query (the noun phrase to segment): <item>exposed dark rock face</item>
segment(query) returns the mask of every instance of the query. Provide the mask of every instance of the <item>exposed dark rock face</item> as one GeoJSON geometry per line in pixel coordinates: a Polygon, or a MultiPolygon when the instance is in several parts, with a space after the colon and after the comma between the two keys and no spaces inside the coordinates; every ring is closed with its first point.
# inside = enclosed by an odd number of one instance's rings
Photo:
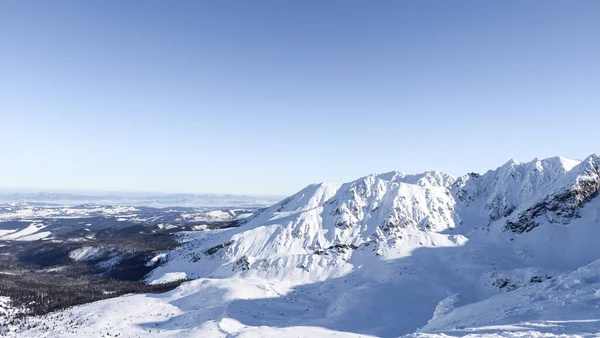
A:
{"type": "Polygon", "coordinates": [[[329,247],[325,249],[319,249],[314,251],[315,254],[320,255],[327,255],[331,252],[345,253],[346,251],[351,250],[356,250],[358,247],[356,245],[350,244],[336,244],[334,245],[329,247]]]}
{"type": "Polygon", "coordinates": [[[491,221],[495,221],[508,216],[515,211],[516,207],[513,205],[506,205],[507,201],[502,201],[497,197],[492,200],[492,202],[486,206],[490,211],[489,216],[491,221]]]}
{"type": "Polygon", "coordinates": [[[532,283],[541,283],[552,278],[551,276],[547,275],[543,276],[534,276],[530,278],[529,282],[532,283]]]}
{"type": "Polygon", "coordinates": [[[234,263],[234,267],[233,270],[249,270],[250,268],[250,264],[249,260],[247,256],[244,256],[238,260],[234,263]]]}
{"type": "Polygon", "coordinates": [[[229,246],[233,244],[235,242],[232,240],[215,246],[210,248],[203,252],[207,255],[212,255],[216,253],[220,250],[229,246]]]}
{"type": "Polygon", "coordinates": [[[498,287],[500,290],[505,291],[513,291],[519,288],[519,286],[511,280],[507,278],[499,278],[493,282],[492,285],[498,287]]]}
{"type": "Polygon", "coordinates": [[[541,202],[529,208],[522,212],[514,219],[510,219],[506,221],[506,228],[511,231],[517,233],[529,232],[540,225],[536,219],[544,214],[551,223],[568,224],[572,219],[580,217],[580,208],[597,196],[600,190],[600,177],[598,164],[591,161],[581,176],[577,177],[576,181],[573,186],[567,188],[547,197],[541,202]]]}

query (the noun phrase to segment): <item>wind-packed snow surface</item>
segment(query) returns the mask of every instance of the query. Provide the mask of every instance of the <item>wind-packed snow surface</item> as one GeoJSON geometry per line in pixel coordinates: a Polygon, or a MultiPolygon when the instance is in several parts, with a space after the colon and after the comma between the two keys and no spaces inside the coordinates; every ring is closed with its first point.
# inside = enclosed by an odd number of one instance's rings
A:
{"type": "Polygon", "coordinates": [[[321,183],[309,186],[296,194],[249,217],[237,228],[180,233],[181,248],[166,254],[167,263],[153,270],[147,278],[148,283],[161,283],[183,278],[195,279],[164,295],[132,295],[81,306],[32,320],[40,325],[28,330],[19,329],[15,334],[22,336],[64,337],[95,336],[118,333],[127,337],[162,336],[166,337],[365,336],[531,336],[590,335],[600,331],[600,217],[600,155],[593,155],[581,162],[556,157],[524,163],[511,161],[482,175],[470,174],[458,178],[437,172],[410,175],[398,172],[367,176],[346,184],[321,183]],[[44,331],[44,325],[55,328],[44,331]]]}

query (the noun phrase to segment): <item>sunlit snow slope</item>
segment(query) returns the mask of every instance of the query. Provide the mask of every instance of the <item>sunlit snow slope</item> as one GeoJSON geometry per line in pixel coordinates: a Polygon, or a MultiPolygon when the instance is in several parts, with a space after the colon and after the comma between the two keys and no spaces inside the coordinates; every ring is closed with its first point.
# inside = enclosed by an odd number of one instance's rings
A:
{"type": "MultiPolygon", "coordinates": [[[[182,247],[167,254],[167,263],[154,270],[147,278],[151,284],[182,278],[196,279],[167,294],[158,296],[136,295],[78,307],[48,319],[62,328],[55,332],[45,332],[47,336],[92,335],[112,329],[135,336],[286,336],[290,335],[323,336],[342,334],[384,336],[449,334],[514,335],[524,331],[533,334],[587,333],[600,327],[593,319],[599,315],[596,288],[600,275],[596,260],[600,258],[600,197],[600,155],[593,155],[580,162],[556,157],[524,163],[512,161],[484,174],[470,174],[457,178],[436,171],[413,175],[396,172],[367,176],[346,184],[321,183],[309,186],[292,196],[249,217],[238,228],[183,233],[179,235],[182,247]],[[68,328],[64,318],[83,318],[81,324],[68,328]],[[476,315],[487,308],[495,309],[488,316],[476,315]],[[123,303],[139,304],[129,310],[123,303]],[[585,325],[573,324],[585,319],[585,325]]],[[[40,332],[32,329],[18,334],[34,336],[40,332]]]]}

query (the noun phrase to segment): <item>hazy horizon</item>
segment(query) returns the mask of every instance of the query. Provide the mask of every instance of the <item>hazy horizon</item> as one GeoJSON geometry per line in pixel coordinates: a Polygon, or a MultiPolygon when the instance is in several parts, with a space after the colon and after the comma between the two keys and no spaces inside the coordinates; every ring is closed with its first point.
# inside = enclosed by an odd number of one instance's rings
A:
{"type": "MultiPolygon", "coordinates": [[[[241,193],[217,192],[191,191],[187,192],[175,191],[155,191],[133,190],[115,190],[81,189],[56,188],[30,187],[20,187],[0,186],[0,193],[64,193],[77,195],[104,196],[108,195],[125,196],[141,196],[164,195],[175,195],[179,194],[188,195],[233,195],[259,197],[282,198],[297,192],[309,185],[327,182],[346,183],[348,182],[334,181],[316,181],[308,184],[289,194],[263,194],[241,193]]],[[[585,158],[567,158],[563,156],[557,155],[544,158],[537,157],[524,161],[520,161],[512,158],[497,165],[476,173],[481,174],[497,169],[501,166],[511,161],[515,161],[520,163],[524,163],[547,158],[559,157],[571,160],[581,161],[585,158]]],[[[428,171],[434,171],[441,172],[452,175],[456,177],[465,176],[475,171],[465,172],[461,174],[455,174],[433,169],[420,172],[403,172],[407,174],[419,174],[428,171]]],[[[365,174],[355,178],[356,179],[365,176],[383,174],[390,171],[365,174]]],[[[392,170],[401,172],[401,170],[392,170]]],[[[593,155],[594,153],[588,154],[593,155]]]]}
{"type": "Polygon", "coordinates": [[[65,189],[57,188],[55,189],[39,187],[12,187],[0,186],[0,193],[30,194],[45,193],[67,194],[87,196],[108,196],[112,195],[117,196],[148,197],[166,195],[227,195],[240,196],[263,197],[285,197],[288,195],[278,194],[238,194],[223,192],[225,193],[203,192],[187,192],[151,191],[117,190],[71,189],[65,189]]]}

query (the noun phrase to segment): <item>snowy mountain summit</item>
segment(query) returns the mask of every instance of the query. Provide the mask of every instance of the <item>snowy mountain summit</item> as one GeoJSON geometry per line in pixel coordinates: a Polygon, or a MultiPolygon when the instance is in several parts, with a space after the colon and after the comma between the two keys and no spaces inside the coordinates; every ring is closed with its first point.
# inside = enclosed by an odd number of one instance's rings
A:
{"type": "MultiPolygon", "coordinates": [[[[425,336],[447,335],[516,336],[589,334],[600,330],[600,279],[598,242],[600,238],[600,155],[592,155],[581,162],[557,157],[522,163],[511,161],[482,175],[473,173],[458,177],[438,172],[429,172],[413,175],[395,172],[366,176],[345,184],[323,183],[310,185],[293,195],[248,217],[236,228],[181,233],[179,249],[167,253],[166,263],[152,271],[147,277],[148,283],[162,283],[182,278],[195,279],[166,294],[157,296],[137,295],[112,299],[74,308],[58,316],[38,319],[65,328],[54,335],[90,335],[109,326],[131,335],[166,336],[340,336],[367,335],[393,337],[404,335],[425,336]],[[65,318],[79,318],[85,325],[67,330],[65,318]],[[495,312],[478,315],[488,307],[495,312]],[[165,317],[156,313],[173,314],[165,317]]],[[[25,329],[21,334],[34,336],[38,331],[25,329]]]]}

